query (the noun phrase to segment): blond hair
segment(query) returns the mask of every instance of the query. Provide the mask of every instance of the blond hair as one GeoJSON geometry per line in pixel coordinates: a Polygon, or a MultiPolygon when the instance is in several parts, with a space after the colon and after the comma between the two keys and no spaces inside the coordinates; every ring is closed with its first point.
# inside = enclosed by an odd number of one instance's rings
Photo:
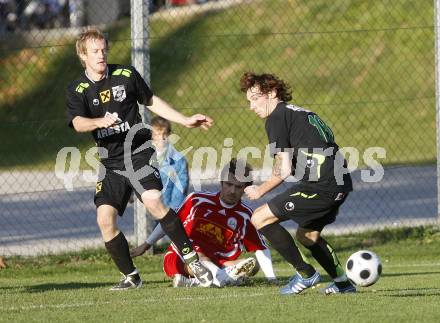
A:
{"type": "Polygon", "coordinates": [[[159,116],[156,116],[151,119],[151,123],[150,123],[152,127],[156,127],[161,129],[165,129],[168,135],[171,134],[171,124],[168,120],[164,118],[159,116]]]}
{"type": "Polygon", "coordinates": [[[106,48],[108,48],[108,44],[107,40],[104,35],[99,29],[92,27],[91,27],[82,32],[79,36],[76,41],[76,52],[80,61],[82,66],[85,67],[85,63],[81,58],[80,54],[85,54],[87,53],[87,49],[86,44],[87,40],[105,40],[106,46],[106,48]]]}

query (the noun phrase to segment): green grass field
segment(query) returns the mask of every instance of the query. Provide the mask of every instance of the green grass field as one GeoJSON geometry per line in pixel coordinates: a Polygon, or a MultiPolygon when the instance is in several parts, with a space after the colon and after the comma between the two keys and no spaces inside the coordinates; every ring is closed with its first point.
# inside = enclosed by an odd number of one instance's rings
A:
{"type": "MultiPolygon", "coordinates": [[[[50,256],[25,259],[18,258],[8,259],[8,268],[0,271],[0,321],[9,322],[49,321],[110,322],[294,322],[438,322],[440,311],[438,305],[440,301],[440,232],[436,229],[415,229],[376,232],[328,238],[338,250],[340,259],[345,261],[351,253],[360,249],[369,249],[380,255],[383,265],[383,275],[375,285],[361,289],[358,294],[326,296],[319,294],[317,289],[309,290],[302,295],[287,297],[278,296],[279,287],[266,284],[260,273],[245,287],[231,287],[220,289],[173,289],[161,270],[161,255],[148,256],[136,259],[136,264],[142,273],[145,284],[141,289],[124,292],[113,292],[107,291],[119,278],[109,257],[102,251],[92,251],[59,256],[50,256]]],[[[275,253],[274,266],[278,276],[284,283],[292,271],[275,253]]]]}
{"type": "MultiPolygon", "coordinates": [[[[183,138],[177,143],[178,148],[212,146],[220,152],[225,137],[234,138],[234,154],[242,147],[254,146],[262,150],[267,143],[262,122],[248,110],[245,98],[238,88],[238,80],[243,71],[270,72],[278,74],[292,85],[295,103],[316,111],[333,128],[339,146],[356,147],[362,154],[367,147],[376,146],[385,147],[388,156],[383,164],[414,164],[431,163],[436,160],[435,121],[435,91],[433,3],[429,1],[394,0],[392,7],[377,3],[367,3],[356,1],[337,1],[331,5],[325,0],[311,1],[275,0],[271,1],[255,1],[220,10],[205,11],[172,17],[165,12],[151,20],[151,83],[155,92],[185,113],[203,112],[212,116],[217,124],[207,133],[175,126],[175,132],[183,138]]],[[[75,134],[65,126],[64,89],[82,70],[74,53],[73,40],[67,36],[54,46],[49,45],[33,48],[8,49],[3,46],[0,55],[3,68],[0,72],[0,138],[7,138],[0,147],[0,168],[52,169],[59,149],[65,146],[75,146],[84,149],[93,145],[90,136],[75,134]]],[[[130,63],[130,31],[129,20],[124,20],[108,29],[110,44],[110,61],[130,63]]],[[[251,160],[255,167],[261,165],[261,160],[251,160]]]]}

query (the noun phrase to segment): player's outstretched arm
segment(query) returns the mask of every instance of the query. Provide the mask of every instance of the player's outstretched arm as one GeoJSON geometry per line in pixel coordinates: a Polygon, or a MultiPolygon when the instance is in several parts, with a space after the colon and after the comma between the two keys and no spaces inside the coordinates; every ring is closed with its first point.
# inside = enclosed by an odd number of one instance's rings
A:
{"type": "Polygon", "coordinates": [[[145,242],[139,246],[135,248],[130,251],[130,256],[134,258],[142,255],[148,250],[151,248],[151,245],[146,242],[145,242]]]}
{"type": "Polygon", "coordinates": [[[275,160],[273,168],[271,177],[260,185],[253,185],[246,187],[245,192],[247,196],[250,200],[255,200],[260,198],[281,184],[286,178],[290,176],[291,172],[291,163],[288,152],[280,152],[275,156],[275,160]]]}
{"type": "Polygon", "coordinates": [[[104,117],[100,118],[89,118],[78,116],[75,117],[72,121],[73,126],[76,132],[90,132],[96,129],[101,128],[106,128],[111,126],[114,125],[117,120],[117,116],[116,116],[112,114],[109,114],[104,117]]]}
{"type": "Polygon", "coordinates": [[[165,101],[159,97],[153,96],[150,102],[149,109],[156,114],[166,119],[180,124],[188,128],[195,128],[199,127],[207,131],[213,124],[213,120],[209,117],[202,114],[196,114],[188,117],[176,110],[170,105],[165,101]]]}
{"type": "Polygon", "coordinates": [[[143,254],[160,239],[165,236],[165,234],[160,224],[158,224],[147,238],[145,242],[139,246],[133,249],[130,253],[131,257],[135,257],[139,256],[143,254]]]}

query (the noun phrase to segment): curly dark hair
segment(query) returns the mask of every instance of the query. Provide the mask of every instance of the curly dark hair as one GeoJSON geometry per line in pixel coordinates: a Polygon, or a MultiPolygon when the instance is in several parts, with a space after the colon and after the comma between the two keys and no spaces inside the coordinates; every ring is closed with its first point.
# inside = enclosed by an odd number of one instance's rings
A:
{"type": "Polygon", "coordinates": [[[287,83],[280,79],[274,74],[256,74],[252,72],[245,72],[240,79],[240,87],[243,92],[247,92],[247,90],[255,86],[258,86],[262,94],[267,94],[273,90],[276,90],[276,97],[282,101],[287,102],[292,99],[292,92],[290,87],[287,83]]]}

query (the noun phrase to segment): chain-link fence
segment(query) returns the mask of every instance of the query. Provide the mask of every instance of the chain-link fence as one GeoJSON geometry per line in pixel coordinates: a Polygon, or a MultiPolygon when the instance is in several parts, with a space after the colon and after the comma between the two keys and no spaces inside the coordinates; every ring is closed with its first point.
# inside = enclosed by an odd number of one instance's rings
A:
{"type": "MultiPolygon", "coordinates": [[[[173,130],[179,137],[176,147],[181,150],[187,149],[192,178],[203,182],[202,189],[216,190],[217,177],[208,169],[221,166],[228,157],[249,152],[248,161],[256,168],[262,168],[267,142],[263,122],[250,111],[245,96],[239,91],[238,80],[244,71],[275,73],[292,85],[295,104],[315,111],[331,126],[340,147],[354,147],[349,158],[359,167],[353,172],[355,190],[344,205],[336,223],[328,227],[328,231],[350,232],[372,228],[437,223],[434,2],[405,0],[351,1],[235,0],[213,1],[164,0],[150,1],[148,25],[151,85],[155,93],[187,115],[197,112],[205,113],[216,121],[211,131],[189,130],[176,125],[173,130]],[[369,156],[384,166],[383,179],[375,181],[378,169],[369,156]],[[386,158],[371,151],[369,147],[384,147],[386,158]],[[201,169],[192,168],[195,159],[204,161],[201,169]]],[[[92,168],[84,159],[85,153],[93,144],[91,136],[78,134],[67,127],[65,115],[65,87],[83,71],[75,53],[74,40],[83,25],[98,25],[105,31],[109,41],[109,62],[131,64],[130,1],[78,0],[30,1],[0,0],[0,115],[0,255],[29,255],[70,250],[102,244],[93,205],[94,183],[87,180],[82,171],[92,168]],[[54,171],[57,153],[66,146],[76,147],[82,152],[81,171],[73,175],[73,190],[66,190],[65,183],[54,171]]],[[[133,242],[133,211],[130,205],[119,224],[133,242]]],[[[258,206],[272,196],[252,204],[258,206]]]]}

